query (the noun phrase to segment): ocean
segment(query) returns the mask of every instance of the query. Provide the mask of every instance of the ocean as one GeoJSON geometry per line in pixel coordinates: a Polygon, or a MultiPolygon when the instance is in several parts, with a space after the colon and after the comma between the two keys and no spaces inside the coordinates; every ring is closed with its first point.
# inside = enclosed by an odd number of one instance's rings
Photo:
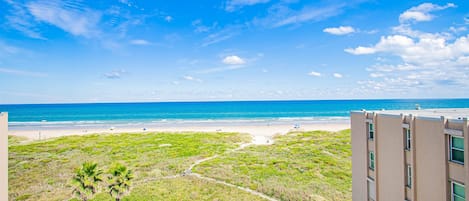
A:
{"type": "Polygon", "coordinates": [[[52,127],[86,126],[91,127],[95,126],[124,125],[162,125],[183,123],[187,124],[208,123],[220,123],[243,124],[250,123],[265,124],[286,123],[349,121],[349,112],[353,110],[378,110],[415,109],[417,103],[422,109],[439,108],[469,108],[469,99],[390,99],[386,100],[313,100],[291,101],[242,101],[208,102],[168,102],[146,103],[102,103],[56,104],[24,104],[0,105],[0,111],[9,112],[9,129],[18,129],[32,127],[52,127]]]}

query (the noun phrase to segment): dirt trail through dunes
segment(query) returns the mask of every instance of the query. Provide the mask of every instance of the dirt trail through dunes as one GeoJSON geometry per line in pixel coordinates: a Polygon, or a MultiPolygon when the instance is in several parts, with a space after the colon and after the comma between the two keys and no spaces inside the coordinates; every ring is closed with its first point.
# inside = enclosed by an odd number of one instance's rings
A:
{"type": "MultiPolygon", "coordinates": [[[[236,188],[249,193],[263,198],[270,201],[278,201],[278,200],[260,192],[244,187],[228,183],[225,181],[209,177],[210,176],[204,176],[197,173],[192,172],[193,168],[203,162],[207,161],[212,160],[220,156],[220,155],[215,155],[213,156],[197,160],[189,166],[189,168],[184,171],[180,174],[156,178],[151,178],[145,179],[135,183],[140,184],[161,179],[172,179],[181,177],[186,176],[192,176],[201,179],[231,187],[236,188]]],[[[248,146],[253,145],[269,145],[273,143],[273,140],[270,138],[261,138],[261,139],[257,136],[253,136],[252,142],[242,144],[238,147],[234,149],[227,151],[221,155],[234,152],[241,150],[248,146]]]]}
{"type": "MultiPolygon", "coordinates": [[[[193,176],[198,178],[201,179],[213,182],[231,187],[237,188],[241,190],[252,194],[263,198],[270,201],[279,201],[260,192],[247,188],[228,183],[222,180],[216,179],[201,175],[197,173],[193,173],[192,170],[195,166],[200,164],[200,163],[214,159],[220,156],[218,155],[214,155],[214,156],[202,159],[196,161],[187,169],[183,172],[181,176],[193,176]]],[[[225,154],[238,151],[244,148],[253,144],[272,144],[273,140],[267,140],[264,142],[253,142],[241,144],[238,148],[231,150],[228,151],[222,154],[225,154]]],[[[253,136],[253,140],[256,140],[255,136],[253,136]]]]}

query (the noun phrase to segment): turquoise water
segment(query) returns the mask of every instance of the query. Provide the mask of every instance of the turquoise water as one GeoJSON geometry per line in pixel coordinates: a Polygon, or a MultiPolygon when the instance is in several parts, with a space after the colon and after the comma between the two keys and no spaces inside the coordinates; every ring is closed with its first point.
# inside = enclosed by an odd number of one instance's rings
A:
{"type": "Polygon", "coordinates": [[[88,124],[131,123],[151,122],[155,123],[173,121],[225,121],[229,122],[244,121],[263,121],[297,119],[317,121],[348,120],[350,110],[375,110],[414,109],[417,103],[424,109],[433,108],[460,108],[469,107],[469,99],[394,99],[392,100],[324,100],[302,101],[244,101],[222,102],[172,102],[150,103],[105,103],[83,104],[36,104],[14,105],[0,105],[0,111],[9,112],[9,118],[10,126],[17,127],[32,125],[50,125],[71,124],[75,125],[88,124]]]}

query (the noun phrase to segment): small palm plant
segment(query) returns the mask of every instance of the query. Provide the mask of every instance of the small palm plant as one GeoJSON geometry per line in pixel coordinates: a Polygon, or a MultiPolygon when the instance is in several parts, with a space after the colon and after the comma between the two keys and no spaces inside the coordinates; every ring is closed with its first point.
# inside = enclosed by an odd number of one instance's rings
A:
{"type": "Polygon", "coordinates": [[[108,187],[109,193],[112,197],[114,197],[116,201],[120,201],[126,194],[130,192],[131,180],[133,179],[133,175],[131,170],[124,166],[120,164],[117,164],[110,170],[109,183],[108,187]]]}
{"type": "Polygon", "coordinates": [[[72,193],[80,199],[84,201],[91,199],[98,190],[99,184],[102,180],[101,176],[103,171],[97,167],[97,163],[88,162],[83,163],[81,168],[76,169],[75,174],[72,180],[72,182],[75,187],[72,193]]]}

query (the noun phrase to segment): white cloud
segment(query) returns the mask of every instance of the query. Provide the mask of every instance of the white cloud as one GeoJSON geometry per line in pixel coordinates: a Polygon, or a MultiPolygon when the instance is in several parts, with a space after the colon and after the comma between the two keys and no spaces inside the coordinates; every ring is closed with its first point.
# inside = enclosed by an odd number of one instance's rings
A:
{"type": "Polygon", "coordinates": [[[234,55],[229,55],[231,56],[227,56],[221,61],[225,64],[232,65],[241,65],[246,63],[245,60],[244,60],[238,56],[234,55]]]}
{"type": "Polygon", "coordinates": [[[367,47],[358,46],[360,47],[354,48],[348,48],[343,51],[356,55],[368,54],[372,54],[376,52],[377,51],[373,48],[367,47]]]}
{"type": "Polygon", "coordinates": [[[197,72],[197,73],[201,74],[214,73],[227,71],[241,69],[246,67],[246,65],[230,65],[228,66],[219,67],[204,69],[197,72]]]}
{"type": "Polygon", "coordinates": [[[118,70],[115,70],[104,74],[104,77],[108,79],[118,79],[122,78],[123,75],[127,73],[128,72],[122,69],[118,70]]]}
{"type": "Polygon", "coordinates": [[[151,43],[145,40],[141,39],[133,39],[135,40],[131,40],[130,43],[130,44],[137,45],[150,45],[151,43]]]}
{"type": "Polygon", "coordinates": [[[173,18],[172,16],[167,16],[163,19],[165,19],[165,21],[170,22],[174,19],[173,18]]]}
{"type": "Polygon", "coordinates": [[[337,78],[341,78],[344,76],[341,74],[337,73],[333,73],[333,77],[337,78]]]}
{"type": "Polygon", "coordinates": [[[384,77],[384,74],[382,73],[370,73],[370,77],[374,78],[383,77],[384,77]]]}
{"type": "Polygon", "coordinates": [[[467,28],[465,27],[456,27],[458,28],[451,26],[449,29],[451,32],[458,33],[467,31],[467,28]]]}
{"type": "Polygon", "coordinates": [[[286,0],[284,1],[280,1],[272,5],[267,9],[268,13],[265,17],[256,17],[252,20],[250,24],[269,28],[275,28],[285,26],[295,25],[298,26],[305,23],[322,21],[341,14],[345,11],[350,8],[354,7],[366,1],[343,1],[332,3],[328,3],[324,4],[311,2],[304,5],[305,6],[300,6],[297,4],[297,0],[286,0]]]}
{"type": "Polygon", "coordinates": [[[16,75],[22,76],[35,77],[44,77],[49,76],[46,73],[30,71],[19,70],[15,69],[5,68],[0,68],[0,73],[16,75]]]}
{"type": "Polygon", "coordinates": [[[373,54],[377,52],[382,52],[399,51],[403,48],[414,46],[414,42],[413,39],[403,35],[390,35],[392,36],[381,37],[380,42],[378,43],[373,47],[364,47],[360,46],[356,48],[349,48],[345,49],[346,52],[357,55],[368,54],[373,54]]]}
{"type": "Polygon", "coordinates": [[[8,1],[9,0],[5,1],[7,3],[11,6],[10,15],[5,16],[6,20],[6,24],[15,29],[21,32],[27,36],[32,38],[39,39],[45,39],[34,26],[34,17],[30,15],[28,9],[24,7],[24,5],[18,2],[12,1],[8,1]]]}
{"type": "Polygon", "coordinates": [[[203,25],[202,20],[198,19],[196,20],[195,20],[191,23],[194,28],[195,28],[193,32],[200,33],[208,32],[217,27],[218,23],[216,22],[214,22],[211,26],[207,26],[203,25]]]}
{"type": "Polygon", "coordinates": [[[407,10],[399,16],[399,21],[402,23],[412,21],[418,22],[421,21],[430,21],[435,17],[429,13],[431,12],[441,10],[443,10],[449,8],[455,7],[454,3],[449,3],[443,6],[438,5],[430,3],[423,3],[418,6],[414,7],[411,8],[407,10]]]}
{"type": "Polygon", "coordinates": [[[0,57],[5,56],[3,55],[8,55],[15,54],[19,53],[21,50],[20,48],[6,44],[1,41],[0,42],[0,57]]]}
{"type": "Polygon", "coordinates": [[[26,6],[31,14],[34,16],[37,21],[45,22],[52,25],[56,26],[65,31],[73,35],[80,36],[89,37],[96,36],[100,32],[97,25],[101,18],[101,13],[87,8],[79,2],[38,1],[33,1],[35,2],[31,2],[26,6]]]}
{"type": "Polygon", "coordinates": [[[184,80],[198,82],[202,82],[202,80],[188,75],[186,75],[182,77],[184,80]]]}
{"type": "Polygon", "coordinates": [[[344,35],[352,33],[356,32],[355,31],[355,29],[353,27],[349,26],[341,26],[337,27],[334,27],[326,28],[322,31],[328,33],[335,35],[344,35]]]}
{"type": "Polygon", "coordinates": [[[271,0],[228,0],[225,4],[225,10],[229,12],[235,11],[235,10],[245,6],[251,6],[257,4],[267,3],[271,0]]]}
{"type": "Polygon", "coordinates": [[[287,17],[278,21],[273,24],[273,27],[279,27],[287,25],[303,23],[303,22],[312,21],[317,21],[326,19],[330,17],[335,16],[342,12],[342,10],[345,5],[346,4],[336,4],[338,5],[326,6],[328,7],[315,8],[307,7],[303,8],[303,10],[295,12],[293,12],[287,17]]]}
{"type": "Polygon", "coordinates": [[[229,26],[227,27],[226,27],[217,32],[209,34],[208,36],[203,39],[203,42],[201,46],[204,47],[218,43],[229,39],[239,34],[240,30],[243,27],[239,26],[229,26]]]}
{"type": "MultiPolygon", "coordinates": [[[[465,91],[469,85],[469,34],[465,35],[459,35],[467,30],[452,28],[442,30],[452,32],[426,32],[413,29],[410,24],[401,24],[393,29],[396,34],[384,36],[375,44],[368,47],[359,46],[356,48],[345,49],[346,52],[357,55],[362,54],[380,54],[378,62],[365,70],[370,72],[369,79],[360,83],[364,88],[372,90],[379,90],[386,93],[405,94],[409,95],[413,93],[427,93],[427,96],[436,96],[431,93],[439,90],[447,94],[446,96],[468,96],[468,92],[458,93],[455,91],[465,91]]],[[[451,4],[438,7],[434,5],[425,4],[413,9],[413,11],[418,10],[428,14],[431,10],[436,10],[455,6],[451,4]]],[[[421,20],[424,18],[403,18],[409,20],[421,20]]],[[[403,17],[402,14],[400,17],[402,22],[403,17]]]]}
{"type": "Polygon", "coordinates": [[[321,75],[321,73],[313,71],[308,74],[308,75],[316,77],[320,77],[321,75]]]}

